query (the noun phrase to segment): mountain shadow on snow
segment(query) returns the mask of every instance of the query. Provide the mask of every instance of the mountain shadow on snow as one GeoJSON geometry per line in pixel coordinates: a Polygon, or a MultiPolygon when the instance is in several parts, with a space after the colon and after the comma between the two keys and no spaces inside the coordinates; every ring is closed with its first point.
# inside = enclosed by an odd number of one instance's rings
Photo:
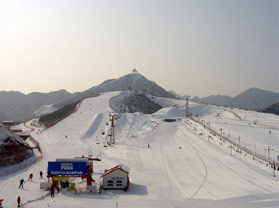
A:
{"type": "Polygon", "coordinates": [[[163,107],[154,102],[150,99],[144,94],[131,91],[125,91],[116,96],[111,98],[110,101],[110,105],[113,110],[120,113],[127,112],[131,113],[140,112],[146,114],[152,114],[156,112],[162,108],[163,107]]]}

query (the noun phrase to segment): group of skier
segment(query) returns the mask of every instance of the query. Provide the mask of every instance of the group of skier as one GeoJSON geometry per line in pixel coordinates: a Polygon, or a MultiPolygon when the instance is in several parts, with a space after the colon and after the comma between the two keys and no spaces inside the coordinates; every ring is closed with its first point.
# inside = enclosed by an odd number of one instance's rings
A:
{"type": "MultiPolygon", "coordinates": [[[[19,182],[19,190],[20,188],[23,189],[23,184],[26,183],[24,179],[22,178],[19,182]]],[[[22,203],[21,205],[21,200],[20,196],[18,196],[17,201],[18,207],[21,207],[22,203]]],[[[28,181],[32,181],[33,177],[33,173],[32,172],[29,176],[28,181]]],[[[40,176],[41,180],[43,177],[43,173],[44,172],[40,171],[40,176]]]]}

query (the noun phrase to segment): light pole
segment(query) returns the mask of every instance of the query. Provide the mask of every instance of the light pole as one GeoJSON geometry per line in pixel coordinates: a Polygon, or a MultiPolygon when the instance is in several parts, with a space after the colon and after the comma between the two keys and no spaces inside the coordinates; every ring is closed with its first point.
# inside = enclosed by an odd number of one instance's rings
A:
{"type": "Polygon", "coordinates": [[[183,97],[185,97],[186,103],[185,116],[186,117],[190,116],[189,115],[189,105],[188,100],[190,96],[191,95],[187,95],[187,94],[183,97]]]}
{"type": "Polygon", "coordinates": [[[270,151],[274,150],[272,149],[268,146],[268,148],[264,150],[267,150],[268,152],[268,157],[269,165],[271,163],[270,152],[270,151]]]}
{"type": "Polygon", "coordinates": [[[233,144],[232,146],[231,144],[229,145],[230,151],[230,155],[232,155],[233,144]]]}
{"type": "Polygon", "coordinates": [[[240,154],[240,141],[241,139],[239,135],[238,139],[239,143],[238,141],[238,151],[240,154]]]}
{"type": "Polygon", "coordinates": [[[222,141],[223,136],[223,132],[221,132],[225,129],[220,128],[221,135],[220,140],[222,141]]]}

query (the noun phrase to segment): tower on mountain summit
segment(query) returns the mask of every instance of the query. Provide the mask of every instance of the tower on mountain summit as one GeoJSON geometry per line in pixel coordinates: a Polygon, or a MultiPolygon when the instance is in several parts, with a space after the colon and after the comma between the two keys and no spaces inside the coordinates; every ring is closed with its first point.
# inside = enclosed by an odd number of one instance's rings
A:
{"type": "Polygon", "coordinates": [[[138,73],[135,67],[132,71],[134,73],[138,73]]]}

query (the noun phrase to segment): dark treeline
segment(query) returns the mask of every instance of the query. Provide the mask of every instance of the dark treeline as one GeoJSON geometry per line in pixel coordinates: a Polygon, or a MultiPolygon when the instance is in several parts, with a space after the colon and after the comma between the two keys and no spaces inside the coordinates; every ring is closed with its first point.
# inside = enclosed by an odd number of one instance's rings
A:
{"type": "Polygon", "coordinates": [[[75,111],[77,104],[81,101],[77,101],[77,102],[66,105],[65,106],[50,114],[45,115],[40,117],[39,120],[40,123],[42,123],[46,126],[50,126],[60,120],[69,115],[73,112],[75,111]]]}

